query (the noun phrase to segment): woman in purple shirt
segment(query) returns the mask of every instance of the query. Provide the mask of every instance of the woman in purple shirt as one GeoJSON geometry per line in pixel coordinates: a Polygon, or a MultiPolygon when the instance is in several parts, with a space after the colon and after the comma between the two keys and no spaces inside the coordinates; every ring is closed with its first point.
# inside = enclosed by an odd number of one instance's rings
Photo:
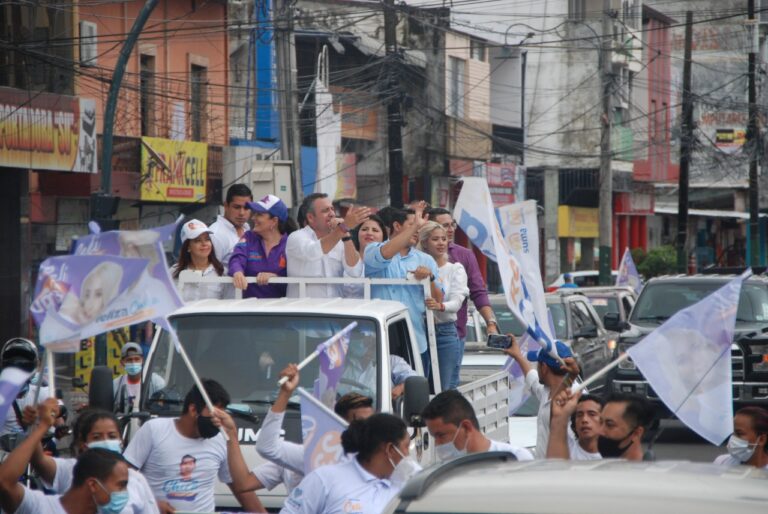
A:
{"type": "Polygon", "coordinates": [[[286,296],[286,284],[269,284],[268,280],[273,277],[286,277],[286,243],[288,234],[296,229],[295,223],[288,216],[288,209],[284,202],[274,195],[268,195],[258,201],[247,204],[253,213],[251,231],[246,233],[235,246],[229,263],[228,274],[232,276],[235,287],[244,290],[243,297],[270,298],[277,298],[286,296]],[[256,283],[247,284],[246,277],[256,277],[256,283]]]}

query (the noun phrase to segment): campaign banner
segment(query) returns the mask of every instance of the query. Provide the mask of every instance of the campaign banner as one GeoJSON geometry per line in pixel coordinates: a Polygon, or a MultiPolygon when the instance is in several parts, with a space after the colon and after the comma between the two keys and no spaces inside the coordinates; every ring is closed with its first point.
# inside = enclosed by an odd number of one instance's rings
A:
{"type": "Polygon", "coordinates": [[[170,140],[161,138],[141,137],[141,180],[140,199],[146,201],[185,203],[203,202],[206,197],[206,184],[208,160],[208,144],[198,142],[170,140]]]}
{"type": "Polygon", "coordinates": [[[731,349],[741,288],[744,279],[751,275],[751,270],[742,275],[688,308],[681,310],[627,351],[633,361],[659,397],[676,416],[694,431],[714,445],[718,445],[733,432],[732,383],[731,349]]]}
{"type": "Polygon", "coordinates": [[[622,258],[619,268],[615,285],[618,287],[623,286],[631,287],[639,295],[642,285],[640,275],[634,263],[630,249],[627,247],[622,258]]]}
{"type": "Polygon", "coordinates": [[[34,297],[30,310],[33,318],[38,326],[40,343],[52,351],[75,352],[79,350],[79,343],[82,339],[117,328],[156,317],[158,311],[163,307],[151,293],[135,290],[148,264],[148,259],[133,259],[110,256],[62,256],[46,259],[40,266],[34,297]]]}
{"type": "Polygon", "coordinates": [[[315,389],[316,397],[327,407],[332,408],[336,400],[336,391],[339,385],[343,372],[349,345],[349,332],[358,325],[355,321],[329,339],[317,346],[319,365],[319,374],[315,389]]]}
{"type": "Polygon", "coordinates": [[[20,391],[31,375],[32,374],[19,368],[8,366],[0,374],[0,426],[3,426],[14,401],[17,397],[20,391]]]}
{"type": "Polygon", "coordinates": [[[95,100],[69,96],[0,87],[0,162],[2,166],[38,170],[49,170],[96,173],[96,113],[95,100]]]}
{"type": "Polygon", "coordinates": [[[552,344],[554,335],[549,325],[547,310],[538,264],[538,251],[533,249],[530,243],[533,232],[537,232],[535,216],[530,214],[530,204],[505,210],[503,219],[509,232],[509,242],[502,232],[487,184],[482,178],[469,177],[464,179],[461,191],[454,212],[454,218],[476,247],[480,248],[486,256],[496,261],[498,265],[505,297],[511,312],[527,326],[527,331],[533,338],[549,349],[554,348],[552,344]]]}
{"type": "Polygon", "coordinates": [[[342,419],[331,410],[302,388],[300,387],[295,390],[301,397],[300,404],[302,423],[302,433],[304,449],[304,467],[305,475],[322,466],[340,462],[344,454],[341,444],[341,433],[348,427],[348,423],[342,419]]]}

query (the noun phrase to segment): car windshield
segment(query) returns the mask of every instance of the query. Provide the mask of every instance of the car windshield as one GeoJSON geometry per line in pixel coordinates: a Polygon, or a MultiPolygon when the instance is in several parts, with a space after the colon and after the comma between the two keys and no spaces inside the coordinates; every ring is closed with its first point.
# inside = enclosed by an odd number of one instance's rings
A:
{"type": "MultiPolygon", "coordinates": [[[[694,304],[724,285],[724,282],[707,281],[702,283],[660,282],[647,284],[632,311],[631,322],[662,322],[681,310],[694,304]]],[[[768,322],[768,288],[761,284],[744,283],[742,287],[737,314],[737,322],[751,323],[762,322],[768,322]]]]}
{"type": "Polygon", "coordinates": [[[568,340],[567,327],[567,323],[565,307],[562,303],[549,303],[548,306],[549,311],[552,317],[552,321],[555,329],[555,337],[560,340],[568,340]]]}
{"type": "MultiPolygon", "coordinates": [[[[324,316],[320,317],[248,313],[250,314],[201,314],[178,316],[172,319],[182,344],[198,375],[218,381],[229,393],[234,404],[266,405],[277,397],[279,372],[288,364],[300,362],[320,344],[355,320],[359,325],[351,332],[347,362],[337,395],[355,391],[377,400],[377,370],[379,339],[377,325],[371,320],[324,316]]],[[[167,335],[163,332],[148,363],[148,373],[164,382],[164,387],[143,402],[143,410],[158,414],[175,415],[180,413],[184,397],[193,385],[192,377],[167,335]]],[[[317,358],[301,371],[300,385],[311,392],[319,371],[317,358]]]]}
{"type": "Polygon", "coordinates": [[[589,297],[590,302],[598,314],[601,321],[607,313],[620,313],[618,300],[614,297],[589,297]]]}
{"type": "Polygon", "coordinates": [[[525,327],[513,313],[509,309],[505,303],[493,303],[492,307],[499,325],[499,329],[500,333],[505,334],[513,333],[516,336],[521,336],[525,331],[525,327]]]}

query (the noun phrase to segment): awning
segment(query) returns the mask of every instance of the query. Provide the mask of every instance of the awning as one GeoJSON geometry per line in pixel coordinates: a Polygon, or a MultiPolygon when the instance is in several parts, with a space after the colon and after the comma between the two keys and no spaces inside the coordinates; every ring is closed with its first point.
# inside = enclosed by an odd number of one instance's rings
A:
{"type": "MultiPolygon", "coordinates": [[[[698,209],[688,209],[688,215],[691,216],[707,218],[724,218],[748,220],[750,217],[749,213],[744,212],[720,210],[698,209]]],[[[678,211],[677,207],[656,206],[654,210],[655,214],[677,215],[678,211]]],[[[768,215],[761,213],[759,217],[764,218],[768,215]]]]}

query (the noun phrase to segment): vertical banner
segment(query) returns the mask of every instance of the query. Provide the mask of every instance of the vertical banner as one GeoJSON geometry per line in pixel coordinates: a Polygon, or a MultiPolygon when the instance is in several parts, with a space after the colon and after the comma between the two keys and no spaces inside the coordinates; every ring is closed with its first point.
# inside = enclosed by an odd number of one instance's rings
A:
{"type": "Polygon", "coordinates": [[[304,449],[304,467],[305,475],[322,465],[335,464],[341,461],[344,453],[341,444],[341,433],[347,428],[348,424],[301,387],[295,390],[301,397],[300,403],[302,423],[302,433],[304,449]]]}

